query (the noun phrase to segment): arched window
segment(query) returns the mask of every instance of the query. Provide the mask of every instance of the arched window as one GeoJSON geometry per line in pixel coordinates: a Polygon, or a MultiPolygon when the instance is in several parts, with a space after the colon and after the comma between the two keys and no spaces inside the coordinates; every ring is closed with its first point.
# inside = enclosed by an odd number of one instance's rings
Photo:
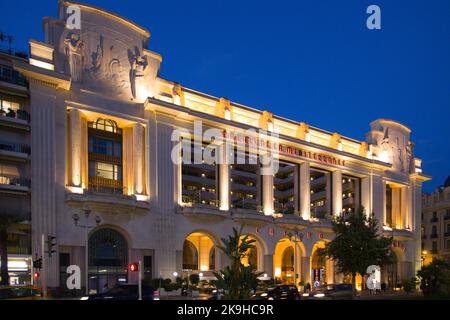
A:
{"type": "Polygon", "coordinates": [[[114,133],[121,133],[121,129],[118,128],[117,124],[114,120],[99,118],[97,120],[93,122],[89,122],[89,126],[95,129],[114,133]]]}
{"type": "Polygon", "coordinates": [[[185,240],[183,246],[183,269],[199,270],[198,269],[198,252],[195,246],[191,241],[187,240],[185,240]]]}
{"type": "Polygon", "coordinates": [[[90,236],[89,241],[89,266],[100,267],[126,267],[128,263],[128,246],[125,238],[118,232],[112,229],[100,229],[90,236]]]}

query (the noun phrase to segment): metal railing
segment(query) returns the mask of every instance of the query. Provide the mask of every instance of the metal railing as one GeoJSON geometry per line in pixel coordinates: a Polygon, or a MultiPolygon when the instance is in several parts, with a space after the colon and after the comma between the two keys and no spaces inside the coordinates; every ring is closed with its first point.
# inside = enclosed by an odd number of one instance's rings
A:
{"type": "Polygon", "coordinates": [[[4,109],[0,109],[0,116],[28,121],[29,123],[30,119],[30,115],[27,111],[20,109],[15,110],[10,108],[11,109],[6,110],[4,109]]]}
{"type": "Polygon", "coordinates": [[[9,142],[0,141],[0,150],[15,152],[28,154],[28,156],[31,152],[31,149],[29,145],[22,144],[9,142]]]}
{"type": "Polygon", "coordinates": [[[26,178],[23,178],[19,176],[14,176],[1,174],[0,177],[0,185],[23,186],[21,187],[30,187],[31,185],[30,179],[26,178]]]}
{"type": "Polygon", "coordinates": [[[0,81],[3,81],[21,86],[27,86],[27,82],[25,77],[24,77],[18,72],[9,67],[4,66],[0,66],[0,81]]]}
{"type": "Polygon", "coordinates": [[[433,223],[438,222],[439,218],[438,220],[438,217],[434,217],[430,219],[430,222],[433,223]]]}

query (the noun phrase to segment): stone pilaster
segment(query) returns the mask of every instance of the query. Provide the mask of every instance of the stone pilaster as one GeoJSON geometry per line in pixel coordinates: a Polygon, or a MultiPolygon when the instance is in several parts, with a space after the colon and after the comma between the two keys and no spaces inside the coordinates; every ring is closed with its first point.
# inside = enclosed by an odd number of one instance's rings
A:
{"type": "Polygon", "coordinates": [[[342,171],[338,170],[337,170],[332,173],[332,215],[334,216],[338,216],[341,214],[342,210],[342,171]]]}
{"type": "Polygon", "coordinates": [[[300,166],[300,175],[299,179],[300,183],[299,189],[300,205],[300,211],[301,217],[305,220],[310,220],[310,199],[311,195],[310,186],[311,183],[310,178],[310,167],[309,163],[301,163],[300,166]]]}

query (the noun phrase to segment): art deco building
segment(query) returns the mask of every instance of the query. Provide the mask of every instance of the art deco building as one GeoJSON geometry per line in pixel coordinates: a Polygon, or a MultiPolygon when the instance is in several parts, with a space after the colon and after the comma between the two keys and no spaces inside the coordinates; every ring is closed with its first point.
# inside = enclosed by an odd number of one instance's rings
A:
{"type": "MultiPolygon", "coordinates": [[[[31,281],[31,228],[30,221],[31,217],[30,200],[30,124],[28,84],[25,78],[13,68],[14,61],[26,63],[28,61],[26,53],[17,52],[7,47],[0,47],[0,216],[9,218],[1,220],[12,222],[2,226],[6,231],[6,244],[8,256],[8,266],[11,284],[17,284],[31,281]]],[[[1,38],[5,38],[5,35],[1,34],[1,38]]]]}
{"type": "MultiPolygon", "coordinates": [[[[173,273],[199,273],[203,279],[211,278],[213,270],[221,269],[228,262],[216,245],[236,227],[244,226],[243,232],[256,240],[256,247],[247,260],[269,276],[293,283],[296,272],[298,281],[320,283],[344,282],[343,276],[334,271],[334,262],[318,258],[317,250],[333,238],[330,219],[362,206],[380,221],[380,234],[395,237],[392,252],[396,262],[382,271],[385,281],[391,284],[400,279],[409,279],[421,265],[421,184],[429,178],[421,173],[421,161],[414,157],[413,144],[410,140],[411,130],[399,122],[383,119],[373,121],[363,142],[218,97],[199,92],[160,76],[161,55],[148,49],[150,32],[120,16],[92,6],[70,2],[59,2],[59,18],[44,17],[45,42],[30,40],[30,61],[14,61],[14,69],[25,75],[29,82],[31,125],[31,181],[32,253],[41,252],[41,234],[57,236],[57,254],[48,259],[46,276],[49,287],[65,286],[65,267],[70,264],[79,265],[91,291],[121,281],[136,282],[136,275],[127,273],[127,263],[139,260],[143,261],[145,276],[173,278],[173,273]],[[228,158],[242,151],[246,162],[221,163],[215,162],[188,163],[175,160],[206,151],[210,142],[205,133],[210,127],[228,132],[263,129],[280,136],[275,145],[271,135],[267,142],[276,146],[279,169],[274,175],[265,173],[251,143],[256,138],[250,133],[228,158]],[[81,10],[81,30],[70,30],[65,25],[66,7],[77,4],[81,10]],[[196,146],[174,153],[181,140],[172,138],[175,129],[183,129],[182,140],[190,146],[193,136],[196,146]],[[203,134],[193,134],[197,121],[202,121],[203,134]]],[[[221,143],[216,151],[222,155],[229,155],[221,143]]]]}
{"type": "Polygon", "coordinates": [[[434,258],[438,258],[450,262],[450,177],[448,177],[443,185],[438,187],[432,194],[423,194],[422,229],[422,252],[425,263],[429,263],[434,258]]]}

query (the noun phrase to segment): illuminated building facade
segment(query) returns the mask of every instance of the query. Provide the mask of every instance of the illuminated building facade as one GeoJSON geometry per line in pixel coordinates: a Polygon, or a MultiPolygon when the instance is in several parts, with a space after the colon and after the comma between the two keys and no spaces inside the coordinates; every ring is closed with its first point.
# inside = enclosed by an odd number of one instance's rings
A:
{"type": "MultiPolygon", "coordinates": [[[[2,235],[2,239],[6,244],[8,260],[9,282],[13,284],[31,283],[31,228],[30,221],[31,217],[30,198],[30,158],[31,154],[30,143],[30,122],[28,85],[26,79],[13,68],[14,61],[26,62],[27,58],[26,53],[18,52],[0,42],[0,49],[0,208],[2,235]]],[[[6,35],[0,33],[0,39],[6,39],[6,35]]]]}
{"type": "MultiPolygon", "coordinates": [[[[365,141],[359,141],[230,101],[193,90],[161,77],[159,73],[162,56],[147,49],[150,33],[134,23],[107,11],[81,4],[81,30],[68,30],[64,24],[65,8],[74,2],[59,2],[59,18],[44,17],[45,42],[30,40],[30,60],[14,62],[15,69],[26,76],[30,84],[31,105],[32,189],[33,252],[40,252],[40,234],[56,235],[58,254],[49,260],[48,286],[64,285],[64,267],[70,264],[80,264],[84,278],[88,269],[89,289],[94,291],[119,281],[136,281],[135,276],[126,272],[127,263],[139,260],[143,261],[145,276],[172,278],[174,273],[202,273],[201,278],[208,279],[227,263],[226,258],[217,248],[221,238],[228,236],[234,227],[244,226],[244,232],[256,240],[256,247],[245,262],[256,264],[257,269],[284,282],[293,282],[295,270],[299,281],[323,283],[343,282],[343,276],[334,272],[334,262],[318,258],[316,250],[332,239],[331,217],[352,212],[361,205],[380,221],[380,233],[394,236],[395,244],[392,250],[398,259],[394,267],[383,275],[389,283],[398,277],[409,279],[420,266],[421,258],[420,218],[421,210],[421,184],[429,178],[421,173],[420,160],[415,158],[409,128],[392,120],[380,119],[372,122],[365,141]],[[273,175],[261,174],[262,166],[251,152],[244,152],[245,163],[189,163],[172,161],[174,147],[180,142],[172,139],[173,130],[180,129],[192,136],[196,121],[201,121],[204,130],[211,128],[228,131],[262,129],[278,134],[279,170],[273,175]]],[[[206,138],[198,147],[182,151],[192,155],[208,145],[206,138]]]]}
{"type": "Polygon", "coordinates": [[[422,253],[425,265],[430,262],[435,258],[438,258],[450,262],[450,177],[448,177],[443,185],[439,186],[435,191],[429,194],[423,194],[422,227],[422,253]]]}

